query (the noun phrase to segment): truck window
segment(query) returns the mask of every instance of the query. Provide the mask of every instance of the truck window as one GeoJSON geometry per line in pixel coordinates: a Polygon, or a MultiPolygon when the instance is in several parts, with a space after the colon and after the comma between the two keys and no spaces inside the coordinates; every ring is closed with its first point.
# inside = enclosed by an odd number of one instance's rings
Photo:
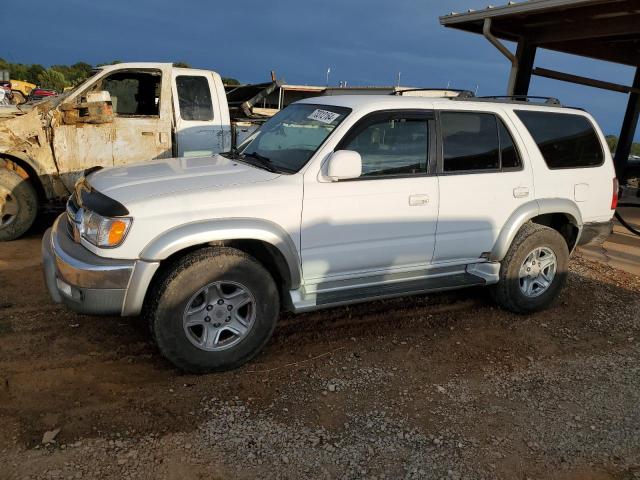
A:
{"type": "Polygon", "coordinates": [[[105,90],[110,93],[114,114],[121,116],[159,116],[159,102],[161,78],[161,72],[120,71],[112,74],[103,79],[100,85],[95,88],[98,90],[105,90]]]}
{"type": "Polygon", "coordinates": [[[303,103],[290,105],[265,122],[262,127],[245,140],[238,148],[238,152],[243,156],[259,157],[268,160],[275,168],[288,172],[297,172],[304,166],[332,132],[346,117],[352,110],[344,107],[303,103]]]}
{"type": "Polygon", "coordinates": [[[498,170],[500,166],[500,148],[496,118],[493,114],[469,112],[441,112],[440,117],[443,145],[443,172],[452,172],[498,170]]]}
{"type": "Polygon", "coordinates": [[[214,116],[209,84],[207,78],[203,76],[176,76],[176,86],[179,102],[180,117],[184,120],[193,121],[208,121],[213,120],[214,116]]]}
{"type": "Polygon", "coordinates": [[[519,169],[522,165],[521,159],[512,137],[509,131],[500,118],[497,117],[500,148],[500,157],[502,170],[508,170],[519,169]]]}
{"type": "Polygon", "coordinates": [[[585,116],[572,114],[551,112],[516,110],[517,115],[527,128],[537,145],[547,165],[551,169],[592,167],[601,165],[604,160],[603,148],[591,123],[585,116]]]}
{"type": "Polygon", "coordinates": [[[339,148],[358,152],[362,159],[362,177],[425,174],[427,170],[428,148],[428,124],[425,116],[405,115],[399,113],[391,114],[374,114],[356,126],[353,131],[347,134],[346,142],[342,143],[339,148]]]}

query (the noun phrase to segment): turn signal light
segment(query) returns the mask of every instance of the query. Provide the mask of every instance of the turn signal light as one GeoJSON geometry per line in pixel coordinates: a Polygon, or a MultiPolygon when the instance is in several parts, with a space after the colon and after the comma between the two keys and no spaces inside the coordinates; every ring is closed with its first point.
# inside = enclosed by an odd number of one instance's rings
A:
{"type": "Polygon", "coordinates": [[[114,220],[111,224],[108,233],[108,245],[118,245],[122,240],[127,230],[128,224],[123,221],[119,220],[114,220]]]}

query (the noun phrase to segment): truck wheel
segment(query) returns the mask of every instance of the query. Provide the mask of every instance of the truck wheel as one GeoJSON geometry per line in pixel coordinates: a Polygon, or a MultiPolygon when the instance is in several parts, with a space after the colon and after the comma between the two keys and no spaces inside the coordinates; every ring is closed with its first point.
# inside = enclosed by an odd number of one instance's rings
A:
{"type": "Polygon", "coordinates": [[[16,90],[12,91],[13,97],[13,103],[17,105],[22,104],[26,102],[26,98],[25,97],[20,91],[14,91],[16,90]]]}
{"type": "Polygon", "coordinates": [[[191,253],[177,261],[161,278],[151,293],[148,314],[153,336],[162,354],[177,367],[185,372],[198,373],[229,370],[244,364],[260,352],[272,335],[279,312],[279,295],[273,278],[263,266],[250,256],[238,250],[225,247],[211,247],[191,253]]]}
{"type": "Polygon", "coordinates": [[[527,313],[539,311],[549,307],[558,296],[566,281],[569,252],[565,239],[556,230],[530,222],[524,225],[518,233],[501,264],[499,283],[492,287],[492,293],[494,298],[500,306],[516,313],[527,313]]]}
{"type": "Polygon", "coordinates": [[[35,220],[38,209],[38,198],[34,189],[31,184],[16,173],[10,170],[0,168],[0,241],[8,241],[17,239],[29,229],[35,220]]]}

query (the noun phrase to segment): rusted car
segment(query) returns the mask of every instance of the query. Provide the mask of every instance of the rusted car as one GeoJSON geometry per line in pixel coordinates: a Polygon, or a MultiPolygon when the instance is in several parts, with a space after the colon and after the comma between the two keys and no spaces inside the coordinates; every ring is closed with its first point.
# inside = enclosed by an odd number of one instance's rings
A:
{"type": "Polygon", "coordinates": [[[253,132],[266,118],[252,114],[252,105],[276,89],[279,83],[275,81],[254,86],[251,98],[241,101],[228,102],[223,83],[218,73],[206,70],[178,68],[168,63],[122,63],[97,69],[92,76],[76,88],[59,96],[33,104],[0,108],[0,241],[15,240],[28,230],[42,207],[58,205],[68,197],[77,179],[86,169],[121,165],[153,159],[178,156],[202,156],[231,150],[234,145],[253,132]]]}

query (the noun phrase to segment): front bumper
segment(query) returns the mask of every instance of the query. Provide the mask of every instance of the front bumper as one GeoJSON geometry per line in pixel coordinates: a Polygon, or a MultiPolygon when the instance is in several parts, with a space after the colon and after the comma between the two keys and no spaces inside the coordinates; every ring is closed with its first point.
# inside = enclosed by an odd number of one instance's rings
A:
{"type": "Polygon", "coordinates": [[[96,255],[71,239],[68,233],[66,215],[62,214],[55,222],[53,226],[45,232],[42,243],[42,251],[45,281],[51,297],[55,303],[62,303],[75,311],[83,314],[100,315],[121,315],[126,309],[127,292],[138,261],[108,259],[96,255]]]}
{"type": "Polygon", "coordinates": [[[613,230],[613,221],[604,222],[584,223],[580,237],[578,241],[578,245],[597,244],[603,243],[611,234],[613,230]]]}

